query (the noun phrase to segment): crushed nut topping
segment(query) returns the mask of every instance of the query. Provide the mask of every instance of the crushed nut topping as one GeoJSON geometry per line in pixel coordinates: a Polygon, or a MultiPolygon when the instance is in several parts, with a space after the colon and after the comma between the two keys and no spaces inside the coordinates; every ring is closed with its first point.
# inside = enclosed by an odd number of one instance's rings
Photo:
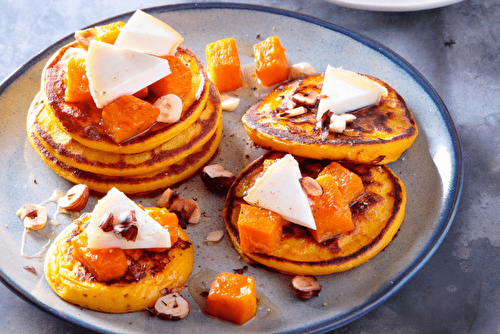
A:
{"type": "Polygon", "coordinates": [[[113,231],[115,234],[120,236],[124,238],[128,241],[135,241],[138,233],[137,220],[135,210],[131,210],[122,213],[119,217],[116,225],[114,226],[113,231]]]}
{"type": "Polygon", "coordinates": [[[301,177],[300,182],[302,187],[306,193],[312,196],[319,196],[323,195],[323,189],[321,185],[313,178],[308,176],[306,176],[302,178],[301,177]]]}
{"type": "Polygon", "coordinates": [[[44,227],[48,220],[47,211],[45,206],[33,204],[25,205],[18,210],[16,214],[23,220],[24,226],[27,230],[38,230],[44,227]]]}
{"type": "Polygon", "coordinates": [[[99,226],[104,232],[109,232],[113,231],[114,225],[114,217],[112,213],[106,213],[106,214],[102,216],[99,226]]]}
{"type": "Polygon", "coordinates": [[[301,300],[307,300],[315,296],[318,296],[322,288],[321,284],[318,281],[314,276],[299,276],[301,275],[293,277],[292,282],[292,290],[295,296],[296,297],[301,300]]]}
{"type": "Polygon", "coordinates": [[[227,192],[235,179],[235,175],[231,172],[227,170],[219,164],[206,165],[202,170],[201,178],[206,187],[210,190],[216,192],[227,192]]]}
{"type": "Polygon", "coordinates": [[[62,209],[70,211],[75,211],[77,212],[83,210],[87,203],[89,198],[90,192],[89,187],[84,184],[78,184],[69,189],[66,195],[58,200],[58,204],[62,209]]]}
{"type": "Polygon", "coordinates": [[[185,317],[189,314],[189,302],[183,297],[177,293],[173,293],[160,297],[155,304],[154,308],[157,316],[164,320],[179,320],[185,317]]]}

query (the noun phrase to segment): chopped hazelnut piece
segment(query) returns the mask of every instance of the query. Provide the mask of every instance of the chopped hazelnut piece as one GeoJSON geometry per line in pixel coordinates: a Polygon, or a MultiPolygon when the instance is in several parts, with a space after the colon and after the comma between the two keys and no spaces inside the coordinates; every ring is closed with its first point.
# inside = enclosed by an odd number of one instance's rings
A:
{"type": "Polygon", "coordinates": [[[320,292],[322,287],[321,285],[314,276],[299,276],[301,275],[293,277],[292,282],[292,290],[295,296],[296,297],[301,300],[307,300],[315,296],[318,296],[320,292]]]}
{"type": "Polygon", "coordinates": [[[179,195],[169,188],[167,188],[163,193],[156,203],[157,206],[169,209],[175,199],[179,198],[179,195]]]}
{"type": "Polygon", "coordinates": [[[29,205],[25,205],[18,210],[16,214],[23,220],[24,226],[27,230],[38,230],[44,227],[48,220],[47,211],[45,206],[32,204],[27,204],[29,205]]]}
{"type": "Polygon", "coordinates": [[[234,111],[238,106],[240,102],[240,99],[226,94],[221,94],[220,96],[221,100],[221,104],[222,110],[227,111],[234,111]]]}
{"type": "Polygon", "coordinates": [[[87,203],[89,198],[90,192],[89,187],[84,184],[78,184],[69,189],[66,195],[58,200],[58,204],[63,210],[73,211],[77,212],[83,210],[87,203]]]}
{"type": "Polygon", "coordinates": [[[182,101],[180,97],[174,94],[168,94],[160,97],[153,105],[153,106],[161,111],[156,121],[164,123],[173,123],[178,122],[180,118],[182,113],[183,106],[182,105],[182,101]]]}
{"type": "Polygon", "coordinates": [[[169,211],[179,214],[182,219],[191,224],[195,224],[199,222],[201,214],[198,204],[192,199],[186,199],[176,198],[170,207],[169,211]]]}
{"type": "Polygon", "coordinates": [[[312,65],[306,62],[299,62],[301,63],[293,64],[290,68],[290,78],[294,79],[298,78],[302,76],[315,74],[317,72],[316,71],[312,65]]]}
{"type": "Polygon", "coordinates": [[[164,320],[179,320],[185,317],[189,314],[189,302],[178,293],[172,293],[159,298],[155,304],[155,310],[158,317],[164,320]]]}
{"type": "Polygon", "coordinates": [[[136,214],[134,210],[130,210],[122,213],[119,217],[116,225],[114,226],[113,231],[115,234],[120,236],[124,238],[128,241],[135,241],[138,233],[137,221],[136,214]]]}
{"type": "Polygon", "coordinates": [[[209,233],[206,238],[206,241],[211,242],[217,242],[221,240],[222,239],[224,235],[224,231],[222,230],[217,230],[209,233]]]}
{"type": "Polygon", "coordinates": [[[316,106],[319,101],[319,97],[320,95],[313,91],[308,91],[310,92],[298,92],[292,95],[292,101],[298,105],[312,108],[316,106]]]}
{"type": "Polygon", "coordinates": [[[304,176],[300,181],[302,187],[306,193],[312,196],[321,196],[323,193],[323,189],[319,183],[313,178],[308,176],[304,176]]]}
{"type": "Polygon", "coordinates": [[[307,109],[302,106],[299,107],[283,111],[284,112],[280,113],[280,116],[284,116],[293,117],[301,115],[306,113],[307,111],[307,109]]]}
{"type": "Polygon", "coordinates": [[[201,178],[204,183],[209,190],[216,192],[227,192],[229,188],[233,183],[235,178],[234,174],[227,170],[219,164],[212,164],[204,167],[201,174],[201,178]]]}
{"type": "Polygon", "coordinates": [[[99,226],[104,232],[109,232],[113,231],[114,225],[114,217],[112,213],[106,213],[106,214],[102,216],[99,226]]]}

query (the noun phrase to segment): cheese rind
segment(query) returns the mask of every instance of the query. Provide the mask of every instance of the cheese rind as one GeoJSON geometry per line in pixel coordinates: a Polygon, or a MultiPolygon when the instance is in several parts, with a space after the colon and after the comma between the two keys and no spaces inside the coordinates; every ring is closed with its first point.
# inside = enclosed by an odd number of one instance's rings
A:
{"type": "Polygon", "coordinates": [[[167,60],[135,51],[121,48],[113,45],[97,41],[91,41],[89,47],[86,62],[86,71],[89,82],[89,89],[97,107],[102,108],[117,98],[124,95],[131,95],[164,77],[171,73],[170,67],[167,60]]]}
{"type": "Polygon", "coordinates": [[[137,10],[128,21],[122,29],[116,40],[114,45],[133,50],[158,56],[170,55],[174,55],[178,46],[182,43],[183,38],[180,34],[167,24],[160,20],[142,11],[137,10]]]}
{"type": "Polygon", "coordinates": [[[88,247],[92,249],[117,248],[126,249],[151,248],[171,248],[171,240],[169,232],[155,220],[149,216],[146,212],[131,200],[123,193],[115,188],[112,188],[96,205],[93,211],[87,228],[88,242],[88,247]],[[101,220],[105,214],[110,213],[117,219],[120,214],[130,210],[134,210],[136,215],[138,231],[135,241],[129,241],[122,237],[112,232],[104,232],[99,226],[101,220]]]}
{"type": "Polygon", "coordinates": [[[328,66],[324,75],[324,81],[321,93],[321,98],[318,106],[317,121],[321,121],[323,114],[329,110],[334,114],[340,114],[358,109],[363,107],[377,104],[380,100],[384,90],[382,86],[371,80],[356,73],[338,68],[328,66]]]}
{"type": "Polygon", "coordinates": [[[247,203],[267,209],[279,214],[285,219],[292,222],[315,230],[316,226],[307,196],[302,189],[300,182],[302,176],[297,162],[292,155],[288,154],[282,158],[274,162],[264,173],[248,191],[248,194],[243,198],[247,203]]]}

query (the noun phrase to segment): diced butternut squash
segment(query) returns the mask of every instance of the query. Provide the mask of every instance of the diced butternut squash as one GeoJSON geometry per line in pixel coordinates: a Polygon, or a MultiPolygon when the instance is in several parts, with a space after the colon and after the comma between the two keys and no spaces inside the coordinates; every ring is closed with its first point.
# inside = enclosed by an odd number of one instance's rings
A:
{"type": "Polygon", "coordinates": [[[329,174],[333,176],[343,196],[349,204],[358,198],[364,191],[364,187],[361,179],[358,175],[336,162],[332,162],[327,166],[320,172],[318,176],[329,174]]]}
{"type": "Polygon", "coordinates": [[[148,97],[149,93],[149,89],[148,87],[144,87],[144,88],[133,94],[133,96],[137,97],[138,98],[144,99],[148,97]]]}
{"type": "Polygon", "coordinates": [[[237,49],[236,40],[232,38],[227,38],[208,44],[206,47],[206,52],[207,72],[210,79],[218,89],[221,92],[227,92],[235,90],[243,86],[240,61],[237,49]]]}
{"type": "Polygon", "coordinates": [[[164,56],[160,58],[166,59],[169,63],[171,73],[168,75],[149,86],[150,88],[157,97],[160,97],[169,94],[173,94],[178,96],[182,98],[188,94],[191,90],[192,82],[192,73],[188,67],[184,64],[180,58],[173,56],[164,56]]]}
{"type": "Polygon", "coordinates": [[[96,35],[96,40],[99,41],[111,44],[114,44],[121,30],[125,24],[124,22],[118,21],[109,24],[95,27],[96,35]]]}
{"type": "Polygon", "coordinates": [[[320,176],[316,179],[323,189],[323,194],[319,196],[314,196],[308,195],[312,202],[311,208],[316,224],[316,230],[310,230],[317,242],[321,243],[337,236],[348,232],[354,229],[349,205],[339,189],[333,176],[327,173],[326,175],[320,176]]]}
{"type": "Polygon", "coordinates": [[[288,60],[286,56],[286,49],[283,48],[279,39],[277,36],[272,36],[254,46],[254,52],[257,66],[256,73],[258,78],[264,86],[268,86],[288,80],[289,74],[289,67],[288,60]]]}
{"type": "Polygon", "coordinates": [[[241,325],[245,323],[255,316],[257,308],[256,288],[254,279],[251,277],[230,273],[220,273],[211,284],[207,298],[207,305],[206,312],[211,315],[223,320],[232,322],[241,325]]]}
{"type": "Polygon", "coordinates": [[[80,47],[87,51],[91,40],[95,40],[103,42],[110,44],[114,44],[121,30],[125,23],[119,21],[104,25],[95,27],[84,30],[80,30],[75,33],[75,38],[80,47]]]}
{"type": "Polygon", "coordinates": [[[68,61],[67,70],[65,76],[66,87],[65,96],[65,101],[75,103],[82,102],[86,102],[93,101],[89,88],[89,82],[86,73],[86,66],[84,57],[77,59],[71,59],[68,61]]]}
{"type": "Polygon", "coordinates": [[[144,209],[148,215],[154,219],[168,231],[170,235],[172,246],[178,239],[178,218],[176,214],[172,212],[170,212],[165,208],[151,207],[144,209]]]}
{"type": "Polygon", "coordinates": [[[102,117],[102,125],[106,132],[116,143],[120,143],[135,136],[140,134],[148,129],[156,120],[160,112],[161,111],[149,103],[131,95],[126,95],[118,98],[103,108],[102,117]]]}
{"type": "Polygon", "coordinates": [[[238,220],[238,226],[241,249],[243,253],[263,253],[268,254],[274,251],[278,246],[281,240],[282,228],[282,216],[269,210],[252,206],[242,203],[238,220]]]}
{"type": "Polygon", "coordinates": [[[96,280],[103,282],[118,278],[124,275],[128,268],[128,260],[123,250],[118,248],[98,249],[90,249],[87,247],[88,243],[87,234],[84,232],[71,239],[71,243],[73,247],[72,255],[76,260],[81,262],[92,274],[96,280]]]}

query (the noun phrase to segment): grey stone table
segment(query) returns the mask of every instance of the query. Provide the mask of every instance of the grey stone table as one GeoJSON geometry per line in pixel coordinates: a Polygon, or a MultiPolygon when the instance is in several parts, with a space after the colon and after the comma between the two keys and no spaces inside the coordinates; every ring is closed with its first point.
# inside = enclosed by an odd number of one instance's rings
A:
{"type": "MultiPolygon", "coordinates": [[[[404,58],[427,78],[446,104],[455,123],[462,141],[465,161],[465,178],[462,198],[453,224],[442,245],[423,269],[391,298],[364,316],[334,331],[340,333],[500,333],[500,225],[498,216],[500,180],[500,136],[497,131],[500,120],[500,5],[497,0],[468,0],[448,7],[411,12],[376,12],[345,8],[324,1],[278,0],[265,1],[254,0],[247,3],[270,6],[299,12],[335,23],[378,41],[404,58]]],[[[4,79],[43,49],[76,30],[109,17],[142,8],[169,4],[171,1],[152,1],[129,0],[118,1],[74,0],[16,1],[0,0],[0,81],[4,79]]],[[[0,284],[0,333],[79,333],[83,330],[45,313],[22,299],[0,284]]]]}

